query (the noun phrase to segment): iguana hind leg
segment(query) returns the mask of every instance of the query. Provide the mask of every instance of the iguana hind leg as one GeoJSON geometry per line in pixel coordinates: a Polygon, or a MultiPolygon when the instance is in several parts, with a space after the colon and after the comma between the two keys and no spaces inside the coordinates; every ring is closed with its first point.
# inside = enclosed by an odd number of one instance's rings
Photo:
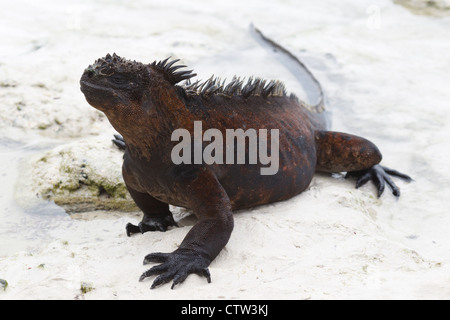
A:
{"type": "Polygon", "coordinates": [[[395,176],[401,178],[406,181],[412,181],[410,177],[397,171],[386,168],[379,165],[382,158],[380,151],[373,143],[366,139],[356,136],[344,133],[328,131],[317,131],[315,135],[317,160],[316,171],[333,172],[347,172],[347,176],[355,176],[358,178],[356,186],[358,188],[371,180],[376,184],[379,198],[384,191],[386,182],[390,186],[395,196],[400,196],[400,191],[389,175],[395,176]]]}

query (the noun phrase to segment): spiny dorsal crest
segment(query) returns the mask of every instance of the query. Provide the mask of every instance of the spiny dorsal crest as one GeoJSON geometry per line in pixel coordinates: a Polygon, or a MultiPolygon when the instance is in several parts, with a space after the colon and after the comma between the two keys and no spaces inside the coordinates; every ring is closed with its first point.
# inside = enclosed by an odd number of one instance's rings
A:
{"type": "Polygon", "coordinates": [[[170,83],[174,85],[180,81],[187,80],[197,75],[191,72],[194,70],[177,71],[178,69],[187,67],[184,65],[179,65],[173,66],[177,62],[181,60],[179,59],[173,60],[169,62],[170,56],[164,60],[158,62],[154,61],[150,66],[158,70],[163,73],[165,77],[170,83]]]}
{"type": "MultiPolygon", "coordinates": [[[[203,82],[199,80],[191,84],[190,79],[196,75],[193,70],[177,71],[178,69],[185,68],[185,65],[175,65],[180,59],[169,61],[170,57],[158,62],[154,61],[150,66],[164,74],[165,78],[174,85],[183,80],[187,80],[184,84],[180,85],[188,96],[197,96],[208,97],[214,95],[220,95],[228,97],[237,96],[241,96],[247,98],[251,96],[274,97],[284,97],[287,95],[285,87],[281,81],[275,80],[268,81],[263,79],[250,77],[247,81],[236,76],[226,85],[226,81],[214,76],[203,82]]],[[[290,98],[296,98],[292,94],[290,98]]]]}
{"type": "Polygon", "coordinates": [[[211,78],[203,82],[199,81],[192,83],[188,81],[182,86],[188,96],[192,96],[196,95],[208,97],[214,94],[221,95],[228,97],[236,96],[240,96],[247,98],[251,96],[274,97],[284,97],[287,95],[285,87],[281,81],[273,80],[268,81],[263,79],[250,77],[247,81],[238,77],[234,76],[232,80],[227,85],[225,80],[221,80],[220,78],[212,76],[211,78]]]}

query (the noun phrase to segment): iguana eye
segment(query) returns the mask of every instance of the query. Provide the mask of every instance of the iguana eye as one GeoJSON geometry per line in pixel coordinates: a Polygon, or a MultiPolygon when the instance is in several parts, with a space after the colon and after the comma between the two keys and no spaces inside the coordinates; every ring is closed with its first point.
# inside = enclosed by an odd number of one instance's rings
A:
{"type": "Polygon", "coordinates": [[[116,75],[118,76],[115,76],[111,77],[111,81],[116,84],[121,85],[119,84],[123,84],[127,81],[124,77],[120,76],[116,75]]]}
{"type": "Polygon", "coordinates": [[[113,69],[109,67],[110,68],[104,68],[100,69],[99,74],[105,76],[110,76],[114,74],[114,73],[113,69]]]}

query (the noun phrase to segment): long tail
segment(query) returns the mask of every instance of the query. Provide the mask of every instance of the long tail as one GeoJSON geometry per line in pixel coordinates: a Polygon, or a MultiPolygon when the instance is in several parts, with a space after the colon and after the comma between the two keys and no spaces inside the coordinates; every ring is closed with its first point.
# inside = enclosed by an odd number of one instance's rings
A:
{"type": "MultiPolygon", "coordinates": [[[[264,44],[268,44],[273,50],[278,51],[287,56],[290,60],[294,61],[304,74],[305,73],[310,78],[310,82],[314,83],[319,97],[317,103],[311,106],[317,113],[319,113],[325,110],[324,105],[324,95],[322,87],[320,83],[308,68],[294,55],[289,51],[274,41],[268,38],[258,29],[252,24],[250,26],[250,30],[257,35],[257,40],[261,40],[264,44]]],[[[306,84],[301,80],[304,80],[301,73],[296,73],[292,72],[300,81],[304,85],[306,84]]]]}

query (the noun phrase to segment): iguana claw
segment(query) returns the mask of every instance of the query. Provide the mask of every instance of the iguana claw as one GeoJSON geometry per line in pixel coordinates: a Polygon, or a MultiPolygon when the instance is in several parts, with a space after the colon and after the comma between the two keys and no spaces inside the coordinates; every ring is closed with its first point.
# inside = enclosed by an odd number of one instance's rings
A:
{"type": "Polygon", "coordinates": [[[394,196],[399,197],[400,195],[400,190],[393,181],[390,176],[397,177],[405,181],[410,182],[414,179],[407,175],[380,165],[376,165],[368,169],[360,171],[347,173],[346,177],[350,176],[354,176],[358,178],[356,184],[356,189],[364,185],[371,180],[374,182],[377,187],[378,191],[377,196],[380,197],[384,191],[386,183],[388,184],[391,189],[394,196]]]}
{"type": "Polygon", "coordinates": [[[206,278],[209,284],[211,281],[211,277],[208,268],[210,261],[193,251],[182,250],[178,249],[171,253],[154,253],[147,255],[144,259],[144,265],[152,262],[161,263],[161,264],[155,266],[143,273],[139,279],[139,282],[153,275],[159,275],[153,282],[151,288],[152,290],[156,287],[169,282],[173,280],[171,288],[172,289],[178,284],[182,283],[190,274],[195,273],[206,278]]]}

